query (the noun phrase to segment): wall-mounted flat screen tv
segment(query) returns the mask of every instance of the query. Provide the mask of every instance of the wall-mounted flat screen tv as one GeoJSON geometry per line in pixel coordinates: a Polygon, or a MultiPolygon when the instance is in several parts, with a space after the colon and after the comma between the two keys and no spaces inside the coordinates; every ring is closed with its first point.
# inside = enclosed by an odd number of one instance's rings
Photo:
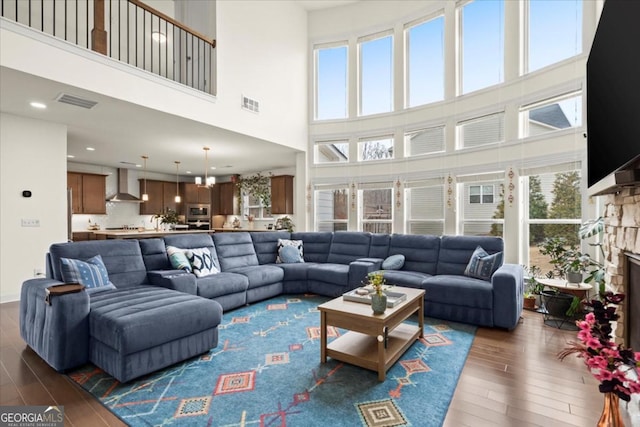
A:
{"type": "Polygon", "coordinates": [[[606,0],[587,63],[587,94],[588,187],[593,186],[617,170],[628,167],[640,159],[640,0],[606,0]]]}

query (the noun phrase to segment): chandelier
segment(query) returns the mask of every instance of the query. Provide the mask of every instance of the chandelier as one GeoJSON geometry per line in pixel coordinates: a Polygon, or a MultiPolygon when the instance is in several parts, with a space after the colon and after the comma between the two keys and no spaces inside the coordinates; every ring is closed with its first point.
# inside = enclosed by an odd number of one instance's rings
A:
{"type": "Polygon", "coordinates": [[[202,147],[205,152],[205,166],[204,183],[203,185],[203,181],[201,177],[195,177],[195,184],[201,187],[210,187],[214,185],[216,181],[214,176],[209,177],[208,174],[208,153],[210,149],[209,147],[202,147]]]}

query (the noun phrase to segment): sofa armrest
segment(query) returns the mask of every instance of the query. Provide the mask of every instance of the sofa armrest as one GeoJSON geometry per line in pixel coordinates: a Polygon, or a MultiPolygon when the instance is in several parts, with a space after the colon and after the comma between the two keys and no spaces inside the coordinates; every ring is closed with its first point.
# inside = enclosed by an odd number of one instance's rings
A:
{"type": "Polygon", "coordinates": [[[370,263],[375,264],[376,268],[372,271],[380,270],[381,268],[382,262],[385,260],[381,258],[361,258],[356,260],[357,261],[366,262],[370,263]]]}
{"type": "Polygon", "coordinates": [[[493,310],[494,326],[508,329],[512,329],[516,327],[522,312],[523,306],[524,282],[524,272],[522,266],[515,264],[503,264],[493,275],[491,279],[493,291],[493,310]]]}
{"type": "Polygon", "coordinates": [[[162,287],[194,295],[197,295],[197,291],[196,276],[182,270],[156,270],[154,271],[148,271],[147,274],[150,284],[156,286],[162,287]]]}
{"type": "Polygon", "coordinates": [[[363,281],[364,281],[369,273],[375,271],[379,270],[379,263],[372,262],[359,260],[355,260],[349,264],[349,279],[348,277],[349,288],[348,290],[354,289],[361,286],[363,281]]]}
{"type": "Polygon", "coordinates": [[[89,358],[89,318],[90,306],[88,293],[83,291],[50,297],[49,304],[45,300],[48,286],[63,284],[55,279],[38,278],[24,281],[21,288],[20,311],[20,332],[21,336],[29,346],[52,367],[59,371],[70,369],[88,362],[89,358]]]}

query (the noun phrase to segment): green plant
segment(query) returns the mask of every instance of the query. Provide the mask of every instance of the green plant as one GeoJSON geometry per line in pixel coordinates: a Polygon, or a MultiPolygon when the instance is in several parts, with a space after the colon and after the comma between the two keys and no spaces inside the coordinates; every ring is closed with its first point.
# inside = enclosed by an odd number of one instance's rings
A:
{"type": "Polygon", "coordinates": [[[265,176],[259,172],[254,175],[236,178],[235,183],[239,191],[238,196],[240,204],[242,204],[242,195],[251,195],[259,199],[263,207],[269,207],[271,202],[271,180],[270,176],[265,176]]]}
{"type": "Polygon", "coordinates": [[[568,272],[582,273],[587,271],[589,266],[593,264],[593,262],[588,254],[582,253],[573,245],[569,244],[567,240],[563,237],[550,237],[544,239],[542,243],[538,245],[541,254],[549,256],[551,265],[552,263],[553,267],[552,277],[563,277],[568,272]]]}
{"type": "Polygon", "coordinates": [[[581,299],[575,296],[573,298],[570,306],[565,313],[567,317],[573,317],[581,308],[581,299]]]}
{"type": "Polygon", "coordinates": [[[542,271],[538,266],[533,265],[529,267],[523,265],[523,268],[527,275],[526,279],[525,296],[530,295],[539,295],[546,286],[535,279],[541,277],[542,271]]]}
{"type": "Polygon", "coordinates": [[[161,224],[178,224],[179,220],[177,212],[171,209],[167,208],[164,212],[155,214],[150,221],[159,220],[161,224]]]}
{"type": "MultiPolygon", "coordinates": [[[[599,248],[601,259],[605,258],[604,251],[602,245],[602,237],[604,230],[604,220],[602,216],[596,219],[587,221],[583,223],[579,230],[579,235],[581,239],[586,239],[597,236],[596,243],[589,243],[590,246],[599,248]]],[[[604,263],[592,260],[591,265],[593,268],[589,271],[589,275],[584,281],[585,283],[589,283],[593,282],[598,288],[599,296],[602,298],[605,293],[605,270],[604,263]]]]}
{"type": "Polygon", "coordinates": [[[276,223],[277,224],[276,228],[282,229],[286,229],[289,232],[293,232],[295,227],[295,226],[291,218],[287,216],[282,216],[284,217],[279,218],[276,223]]]}
{"type": "Polygon", "coordinates": [[[386,281],[383,276],[383,272],[372,272],[367,275],[367,277],[365,285],[372,286],[372,287],[377,295],[382,295],[382,291],[384,290],[384,286],[386,285],[386,281]]]}

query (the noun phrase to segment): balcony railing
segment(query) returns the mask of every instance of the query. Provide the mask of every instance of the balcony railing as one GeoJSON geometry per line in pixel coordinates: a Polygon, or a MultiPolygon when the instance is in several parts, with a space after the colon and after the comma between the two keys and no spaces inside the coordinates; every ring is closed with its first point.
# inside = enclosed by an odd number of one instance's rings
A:
{"type": "Polygon", "coordinates": [[[137,0],[0,0],[0,12],[1,16],[91,50],[209,94],[215,94],[215,39],[210,39],[137,0]]]}

